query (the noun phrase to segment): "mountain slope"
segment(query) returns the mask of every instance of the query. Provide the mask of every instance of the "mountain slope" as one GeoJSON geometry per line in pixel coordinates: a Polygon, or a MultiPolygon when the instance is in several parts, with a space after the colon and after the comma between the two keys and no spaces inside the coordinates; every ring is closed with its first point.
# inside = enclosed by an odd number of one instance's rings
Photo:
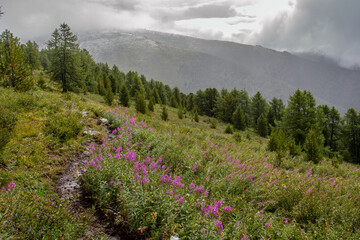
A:
{"type": "Polygon", "coordinates": [[[81,47],[88,49],[96,61],[106,62],[111,65],[115,64],[124,71],[133,70],[168,84],[172,87],[178,86],[184,93],[195,92],[199,89],[204,89],[209,87],[233,89],[234,88],[241,89],[245,88],[251,95],[258,91],[262,92],[266,98],[279,97],[286,101],[296,88],[311,91],[317,99],[319,104],[324,103],[335,106],[342,112],[348,108],[353,107],[358,109],[360,105],[360,71],[354,71],[331,65],[325,62],[311,60],[293,55],[287,52],[280,52],[260,47],[221,41],[199,39],[177,35],[148,31],[138,31],[129,33],[121,32],[86,33],[80,34],[81,47]]]}

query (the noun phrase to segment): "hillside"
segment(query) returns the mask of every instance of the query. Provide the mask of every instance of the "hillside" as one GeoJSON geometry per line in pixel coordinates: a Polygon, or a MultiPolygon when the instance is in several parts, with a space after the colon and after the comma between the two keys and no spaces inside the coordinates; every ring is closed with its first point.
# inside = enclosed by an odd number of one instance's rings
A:
{"type": "Polygon", "coordinates": [[[357,109],[360,105],[360,71],[345,69],[321,60],[316,61],[305,57],[299,57],[286,52],[280,52],[257,46],[246,45],[229,42],[205,40],[177,35],[146,31],[136,32],[117,32],[85,33],[79,34],[80,46],[89,50],[96,61],[105,62],[111,65],[115,64],[124,71],[134,70],[156,80],[161,81],[173,87],[178,86],[184,93],[195,92],[199,89],[211,88],[246,89],[251,96],[259,90],[266,98],[279,97],[286,101],[291,94],[297,89],[310,90],[318,100],[318,104],[326,104],[335,106],[342,112],[351,107],[357,109]]]}
{"type": "Polygon", "coordinates": [[[169,121],[161,121],[162,106],[156,104],[155,111],[142,114],[135,111],[133,102],[131,108],[105,106],[103,98],[93,94],[87,95],[61,92],[46,79],[45,90],[36,89],[23,93],[1,88],[0,105],[3,126],[10,126],[8,135],[2,137],[0,180],[4,188],[0,190],[1,234],[4,238],[127,239],[168,239],[172,236],[177,236],[181,239],[237,239],[246,238],[257,239],[282,238],[336,239],[340,236],[347,239],[358,239],[360,233],[359,218],[359,167],[348,163],[341,163],[335,159],[323,159],[318,165],[305,160],[303,155],[293,157],[286,153],[280,163],[275,154],[267,150],[267,139],[257,136],[252,129],[224,135],[225,123],[218,121],[216,128],[210,128],[209,117],[200,117],[200,122],[195,122],[189,112],[180,120],[177,115],[177,109],[169,108],[169,121]],[[59,180],[70,171],[79,178],[75,180],[84,192],[86,201],[84,207],[76,194],[69,200],[59,188],[59,180]],[[111,132],[106,131],[99,118],[109,119],[111,132]],[[102,216],[101,226],[89,204],[102,216]],[[69,170],[74,161],[81,165],[69,170]],[[88,130],[99,132],[92,136],[88,130]]]}

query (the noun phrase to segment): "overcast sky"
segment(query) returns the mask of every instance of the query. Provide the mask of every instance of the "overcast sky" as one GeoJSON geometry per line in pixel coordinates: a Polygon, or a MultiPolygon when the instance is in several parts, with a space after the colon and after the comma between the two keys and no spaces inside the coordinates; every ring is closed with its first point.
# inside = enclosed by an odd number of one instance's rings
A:
{"type": "Polygon", "coordinates": [[[120,29],[128,30],[137,29],[144,29],[182,34],[201,38],[225,40],[254,45],[258,44],[268,48],[291,51],[310,51],[328,55],[346,66],[360,65],[360,0],[60,0],[0,0],[0,4],[5,13],[0,20],[0,30],[8,29],[24,41],[37,39],[43,37],[49,39],[51,34],[60,23],[64,22],[68,23],[74,32],[93,30],[120,29]]]}

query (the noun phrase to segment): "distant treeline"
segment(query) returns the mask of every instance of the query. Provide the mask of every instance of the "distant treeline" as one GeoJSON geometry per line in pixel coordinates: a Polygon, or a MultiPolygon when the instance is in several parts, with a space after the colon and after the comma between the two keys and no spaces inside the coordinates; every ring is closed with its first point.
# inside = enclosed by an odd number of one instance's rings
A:
{"type": "Polygon", "coordinates": [[[35,83],[32,77],[34,69],[43,69],[50,77],[54,81],[59,83],[63,92],[72,91],[78,93],[94,93],[103,96],[108,104],[112,105],[116,96],[120,104],[129,106],[131,98],[136,101],[136,107],[140,112],[153,111],[153,104],[167,105],[179,109],[179,117],[188,112],[198,121],[198,114],[218,119],[230,124],[235,128],[241,131],[251,128],[264,138],[270,134],[269,149],[278,153],[280,160],[283,152],[289,150],[294,156],[304,150],[309,160],[318,161],[323,154],[333,158],[341,157],[347,161],[360,163],[360,113],[351,107],[342,118],[336,108],[325,105],[317,106],[314,98],[311,92],[298,90],[290,97],[286,107],[281,99],[274,98],[270,101],[265,100],[260,92],[250,97],[246,90],[231,90],[223,89],[219,92],[215,87],[199,90],[195,93],[185,94],[181,92],[177,86],[173,88],[153,79],[147,80],[145,76],[132,71],[125,73],[120,71],[115,65],[110,68],[107,63],[96,63],[86,49],[80,49],[76,37],[67,24],[63,23],[54,31],[46,49],[39,50],[38,45],[34,42],[29,41],[25,44],[21,44],[19,39],[6,29],[2,34],[0,41],[0,85],[4,87],[11,87],[19,91],[25,91],[40,83],[35,83]],[[145,105],[145,99],[148,100],[148,106],[145,105]]]}

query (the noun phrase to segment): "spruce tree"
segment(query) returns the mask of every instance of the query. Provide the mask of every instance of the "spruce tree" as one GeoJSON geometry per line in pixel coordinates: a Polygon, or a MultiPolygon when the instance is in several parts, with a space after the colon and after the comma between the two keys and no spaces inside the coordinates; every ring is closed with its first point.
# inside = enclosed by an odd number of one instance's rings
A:
{"type": "Polygon", "coordinates": [[[50,71],[52,73],[51,78],[52,80],[61,84],[62,89],[63,93],[74,89],[74,87],[78,87],[82,84],[79,83],[80,75],[78,63],[76,60],[76,54],[78,51],[77,36],[72,33],[70,27],[66,23],[60,24],[60,29],[56,28],[52,35],[52,39],[48,42],[48,46],[51,52],[50,57],[51,64],[50,71]]]}
{"type": "Polygon", "coordinates": [[[119,101],[121,105],[125,107],[129,107],[130,105],[130,98],[128,89],[126,85],[124,83],[121,88],[121,90],[119,94],[119,101]]]}
{"type": "Polygon", "coordinates": [[[29,65],[30,69],[31,75],[33,75],[33,70],[38,69],[40,66],[40,59],[39,48],[36,42],[34,42],[28,41],[24,47],[24,51],[26,59],[26,63],[29,65]]]}
{"type": "Polygon", "coordinates": [[[257,132],[260,136],[265,137],[268,135],[268,123],[266,119],[262,113],[259,118],[257,120],[257,132]]]}
{"type": "Polygon", "coordinates": [[[238,106],[232,117],[232,121],[235,128],[240,130],[243,131],[245,130],[246,126],[245,119],[245,115],[241,107],[239,106],[238,106]]]}

